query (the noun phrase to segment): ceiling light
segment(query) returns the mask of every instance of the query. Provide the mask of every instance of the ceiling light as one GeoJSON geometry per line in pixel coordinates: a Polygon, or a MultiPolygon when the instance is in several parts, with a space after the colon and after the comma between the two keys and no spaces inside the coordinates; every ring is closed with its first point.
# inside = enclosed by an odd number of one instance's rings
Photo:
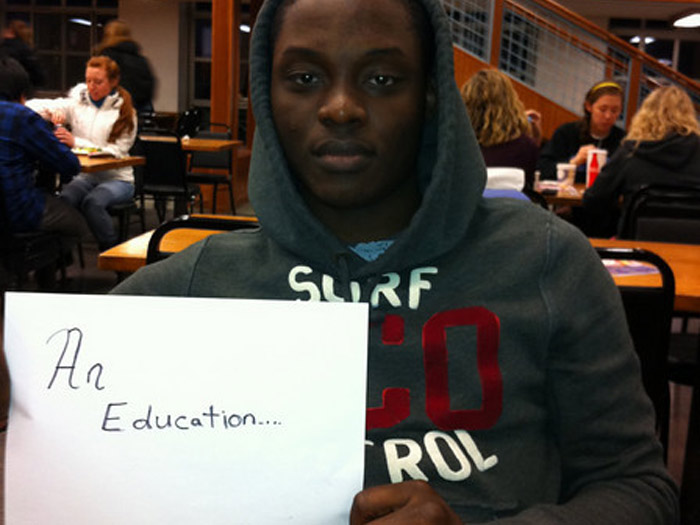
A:
{"type": "Polygon", "coordinates": [[[239,28],[240,30],[241,31],[245,33],[250,33],[251,29],[249,25],[245,24],[241,24],[239,28]]]}
{"type": "Polygon", "coordinates": [[[695,12],[693,13],[688,13],[679,17],[673,21],[673,26],[681,28],[691,28],[700,27],[700,12],[695,12]]]}
{"type": "Polygon", "coordinates": [[[81,25],[87,26],[91,26],[92,24],[89,20],[78,18],[73,18],[69,20],[70,22],[75,23],[81,25]]]}

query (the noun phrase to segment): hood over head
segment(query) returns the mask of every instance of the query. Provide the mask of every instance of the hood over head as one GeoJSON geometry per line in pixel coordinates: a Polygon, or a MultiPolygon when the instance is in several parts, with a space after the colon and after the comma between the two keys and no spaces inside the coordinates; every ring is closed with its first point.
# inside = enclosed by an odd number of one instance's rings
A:
{"type": "MultiPolygon", "coordinates": [[[[463,239],[475,211],[481,199],[486,179],[486,171],[477,141],[468,119],[454,76],[452,39],[447,17],[439,0],[421,0],[429,17],[435,36],[435,53],[430,80],[435,89],[436,107],[425,123],[418,160],[418,173],[422,194],[422,202],[407,228],[397,236],[392,246],[377,261],[367,262],[350,253],[346,245],[318,220],[309,210],[288,167],[273,121],[270,93],[272,57],[271,36],[275,14],[283,0],[265,0],[258,16],[251,41],[251,94],[256,126],[249,177],[249,191],[251,203],[262,226],[273,239],[290,251],[301,255],[324,270],[332,272],[337,268],[338,260],[344,256],[351,276],[358,277],[388,268],[397,270],[434,259],[447,252],[463,239]]],[[[371,2],[377,0],[355,0],[371,2]]]]}

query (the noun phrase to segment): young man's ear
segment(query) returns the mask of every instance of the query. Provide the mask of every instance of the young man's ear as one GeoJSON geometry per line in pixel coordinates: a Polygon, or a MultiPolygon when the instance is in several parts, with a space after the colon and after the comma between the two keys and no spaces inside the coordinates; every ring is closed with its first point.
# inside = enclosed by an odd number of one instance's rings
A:
{"type": "Polygon", "coordinates": [[[436,109],[437,101],[436,94],[436,90],[434,84],[431,79],[428,83],[426,90],[425,118],[428,119],[432,117],[436,109]]]}

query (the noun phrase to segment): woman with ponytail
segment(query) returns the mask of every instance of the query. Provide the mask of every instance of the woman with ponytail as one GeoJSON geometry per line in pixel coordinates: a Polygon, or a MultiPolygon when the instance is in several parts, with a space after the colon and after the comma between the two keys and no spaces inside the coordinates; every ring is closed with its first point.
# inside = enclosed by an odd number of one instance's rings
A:
{"type": "MultiPolygon", "coordinates": [[[[117,63],[104,55],[90,58],[86,65],[85,82],[74,86],[67,97],[55,99],[35,99],[28,101],[26,105],[40,114],[55,125],[55,134],[60,141],[72,148],[98,150],[118,158],[127,156],[135,140],[137,127],[137,117],[129,93],[119,85],[120,72],[117,63]]],[[[62,189],[60,197],[82,211],[102,251],[117,242],[117,234],[107,208],[112,205],[129,201],[134,196],[134,179],[132,167],[126,167],[94,173],[81,173],[62,189]]]]}

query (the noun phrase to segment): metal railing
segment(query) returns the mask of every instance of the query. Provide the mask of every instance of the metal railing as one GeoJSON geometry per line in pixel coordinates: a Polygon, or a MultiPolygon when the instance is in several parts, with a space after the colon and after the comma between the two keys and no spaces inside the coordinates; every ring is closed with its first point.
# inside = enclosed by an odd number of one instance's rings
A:
{"type": "Polygon", "coordinates": [[[589,87],[602,79],[613,79],[625,89],[624,109],[620,119],[623,124],[653,89],[661,85],[675,84],[685,89],[694,101],[700,114],[700,84],[671,69],[619,38],[550,0],[443,0],[443,5],[451,20],[454,44],[479,59],[490,63],[545,97],[574,113],[581,114],[583,100],[589,87]],[[492,52],[493,46],[500,50],[496,56],[492,52]],[[494,31],[500,31],[495,39],[494,31]]]}

